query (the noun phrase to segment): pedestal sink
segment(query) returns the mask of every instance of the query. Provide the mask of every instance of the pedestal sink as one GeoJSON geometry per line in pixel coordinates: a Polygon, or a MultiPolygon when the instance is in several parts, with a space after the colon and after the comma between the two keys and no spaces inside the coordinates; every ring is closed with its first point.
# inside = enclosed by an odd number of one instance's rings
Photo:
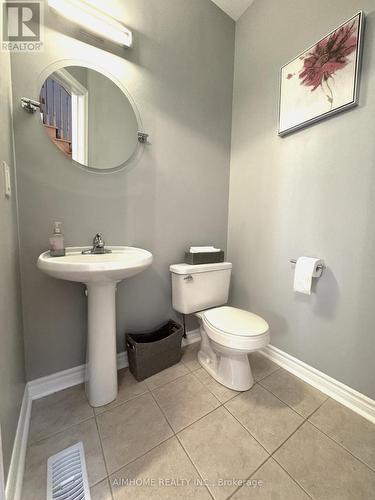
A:
{"type": "Polygon", "coordinates": [[[116,320],[115,297],[116,287],[119,282],[143,271],[152,263],[153,257],[151,253],[143,249],[128,247],[113,246],[107,248],[113,252],[102,254],[81,254],[90,247],[70,247],[66,249],[66,255],[62,257],[51,257],[48,251],[41,254],[38,259],[37,265],[40,270],[54,278],[85,283],[88,294],[88,333],[87,356],[86,391],[91,406],[96,407],[108,404],[117,397],[116,330],[116,320]]]}

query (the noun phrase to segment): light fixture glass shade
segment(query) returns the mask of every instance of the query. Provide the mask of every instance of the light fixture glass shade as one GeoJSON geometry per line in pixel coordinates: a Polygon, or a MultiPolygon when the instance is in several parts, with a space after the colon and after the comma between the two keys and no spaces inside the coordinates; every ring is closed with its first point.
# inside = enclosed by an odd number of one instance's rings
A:
{"type": "Polygon", "coordinates": [[[71,21],[76,23],[85,29],[102,37],[124,46],[128,47],[132,47],[132,32],[119,22],[106,14],[98,10],[83,0],[48,0],[48,4],[61,15],[71,21]]]}

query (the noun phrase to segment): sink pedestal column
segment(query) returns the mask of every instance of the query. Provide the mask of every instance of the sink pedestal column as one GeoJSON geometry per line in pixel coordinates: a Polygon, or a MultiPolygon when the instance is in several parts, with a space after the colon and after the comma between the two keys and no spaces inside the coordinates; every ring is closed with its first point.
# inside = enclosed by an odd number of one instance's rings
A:
{"type": "Polygon", "coordinates": [[[116,398],[118,389],[117,376],[116,331],[116,283],[101,283],[93,282],[87,284],[88,300],[88,332],[86,370],[86,393],[91,406],[96,407],[108,404],[116,398]]]}

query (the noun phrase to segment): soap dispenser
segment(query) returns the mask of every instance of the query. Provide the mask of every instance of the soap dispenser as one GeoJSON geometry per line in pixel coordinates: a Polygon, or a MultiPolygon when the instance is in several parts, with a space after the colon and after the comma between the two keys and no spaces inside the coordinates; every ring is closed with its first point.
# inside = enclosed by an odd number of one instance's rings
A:
{"type": "Polygon", "coordinates": [[[49,241],[50,247],[50,255],[53,257],[65,256],[64,238],[62,234],[61,229],[62,222],[56,221],[54,223],[54,234],[50,237],[49,241]]]}

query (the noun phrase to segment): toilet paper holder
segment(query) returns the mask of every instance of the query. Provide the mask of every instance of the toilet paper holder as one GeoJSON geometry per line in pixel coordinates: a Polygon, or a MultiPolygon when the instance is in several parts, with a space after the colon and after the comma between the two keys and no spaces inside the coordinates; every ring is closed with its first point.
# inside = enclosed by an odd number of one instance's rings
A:
{"type": "MultiPolygon", "coordinates": [[[[317,267],[318,270],[322,271],[324,270],[326,266],[322,264],[319,264],[317,267]]],[[[295,264],[297,263],[297,259],[292,259],[291,258],[290,263],[295,264]]]]}

